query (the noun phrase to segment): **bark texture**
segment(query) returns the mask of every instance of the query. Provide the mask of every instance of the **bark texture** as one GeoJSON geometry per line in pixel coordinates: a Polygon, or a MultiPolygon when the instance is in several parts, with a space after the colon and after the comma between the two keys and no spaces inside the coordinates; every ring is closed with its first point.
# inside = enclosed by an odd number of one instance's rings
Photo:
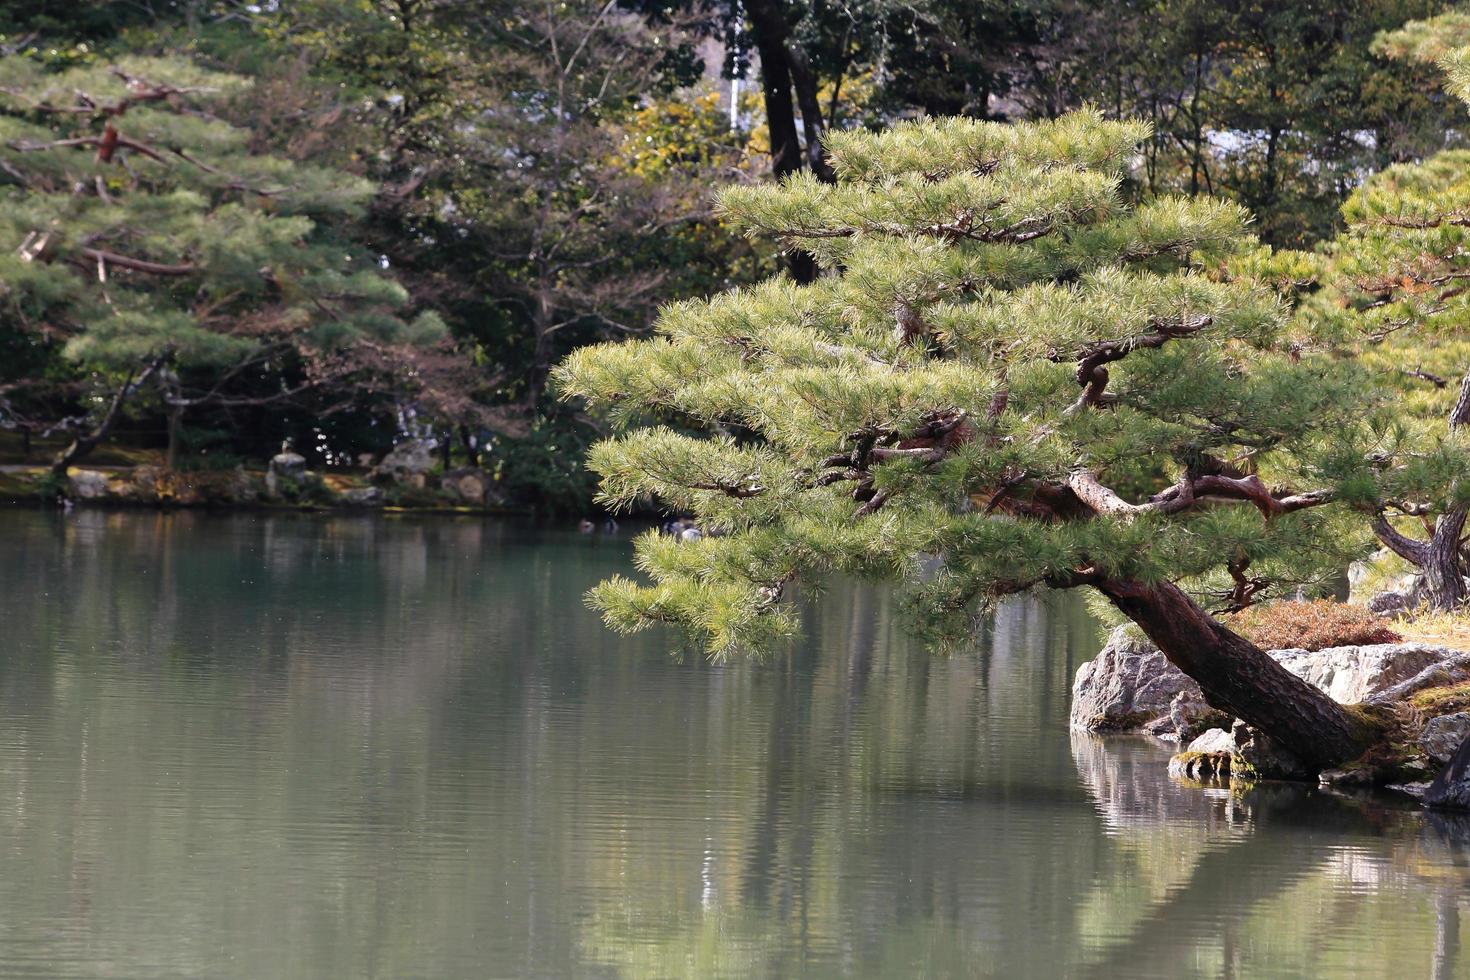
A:
{"type": "Polygon", "coordinates": [[[1326,769],[1359,756],[1372,742],[1375,733],[1368,723],[1277,663],[1265,652],[1218,622],[1178,587],[1170,583],[1147,584],[1130,581],[1104,581],[1097,586],[1118,609],[1139,625],[1169,661],[1198,683],[1208,703],[1252,725],[1313,769],[1326,769]]]}
{"type": "MultiPolygon", "coordinates": [[[[817,82],[805,54],[789,45],[790,26],[780,4],[774,0],[746,0],[745,6],[759,57],[763,100],[767,118],[773,176],[778,180],[801,169],[809,163],[814,173],[825,182],[833,182],[835,178],[821,147],[822,118],[817,99],[817,82]],[[798,126],[797,100],[801,101],[800,129],[806,132],[807,146],[804,154],[798,126]]],[[[820,271],[810,253],[797,249],[789,254],[789,273],[799,283],[811,283],[820,271]]]]}

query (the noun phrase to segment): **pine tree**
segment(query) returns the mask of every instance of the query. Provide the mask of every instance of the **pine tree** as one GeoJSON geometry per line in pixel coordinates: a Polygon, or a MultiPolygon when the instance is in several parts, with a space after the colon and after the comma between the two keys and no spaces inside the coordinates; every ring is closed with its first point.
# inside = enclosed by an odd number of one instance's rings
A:
{"type": "Polygon", "coordinates": [[[649,583],[614,578],[589,596],[611,626],[628,631],[667,621],[702,633],[717,656],[757,648],[794,629],[794,586],[835,572],[902,580],[920,628],[940,638],[962,636],[987,603],[1031,589],[1092,587],[1138,624],[1217,706],[1257,726],[1313,765],[1354,757],[1373,736],[1368,725],[1217,622],[1200,602],[1227,609],[1320,582],[1346,559],[1334,474],[1353,471],[1353,447],[1337,437],[1359,408],[1345,364],[1283,351],[1284,308],[1274,291],[1238,272],[1264,263],[1240,207],[1214,200],[1167,198],[1130,208],[1118,187],[1148,127],[1083,112],[1024,126],[961,120],[901,124],[884,133],[836,132],[827,139],[836,185],[799,173],[778,186],[730,188],[720,198],[728,218],[747,232],[812,252],[828,273],[805,286],[782,279],[663,309],[655,338],[579,350],[557,371],[560,388],[629,428],[591,452],[605,503],[616,507],[650,495],[696,516],[707,536],[691,543],[650,534],[638,539],[637,564],[649,583]]]}
{"type": "Polygon", "coordinates": [[[368,257],[331,232],[361,212],[373,192],[370,184],[346,174],[249,152],[248,133],[213,112],[248,81],[171,59],[127,58],[113,64],[90,62],[56,71],[29,57],[15,56],[0,61],[0,230],[4,318],[44,343],[58,343],[90,383],[89,412],[72,422],[77,438],[53,463],[61,473],[105,439],[132,399],[155,392],[168,410],[172,438],[185,411],[199,405],[266,404],[352,376],[356,350],[425,342],[440,335],[441,325],[431,315],[405,321],[406,293],[368,257]],[[289,366],[293,376],[262,396],[257,381],[289,366]],[[246,380],[256,383],[247,394],[235,390],[246,380]]]}
{"type": "MultiPolygon", "coordinates": [[[[1326,280],[1330,287],[1304,306],[1302,316],[1312,339],[1337,355],[1355,356],[1392,399],[1391,411],[1371,421],[1372,457],[1353,487],[1352,502],[1368,516],[1381,543],[1424,574],[1424,597],[1436,609],[1449,610],[1465,603],[1467,562],[1463,541],[1470,501],[1470,342],[1465,339],[1470,313],[1470,150],[1446,150],[1421,163],[1396,165],[1369,178],[1344,204],[1345,231],[1331,243],[1326,280]]],[[[1470,92],[1470,16],[1456,13],[1410,24],[1377,40],[1377,50],[1392,56],[1439,63],[1449,76],[1451,90],[1463,100],[1470,92]]]]}

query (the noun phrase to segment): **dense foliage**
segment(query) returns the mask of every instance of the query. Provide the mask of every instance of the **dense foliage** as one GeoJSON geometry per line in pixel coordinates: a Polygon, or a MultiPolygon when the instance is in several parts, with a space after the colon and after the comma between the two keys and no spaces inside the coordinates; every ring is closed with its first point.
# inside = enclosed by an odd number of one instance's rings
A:
{"type": "MultiPolygon", "coordinates": [[[[68,78],[122,84],[110,69],[148,58],[170,66],[167,84],[208,77],[213,89],[129,111],[148,123],[179,102],[157,161],[132,148],[119,155],[159,206],[175,191],[206,192],[192,207],[198,221],[229,205],[264,227],[312,227],[300,241],[352,260],[356,282],[377,292],[353,300],[365,315],[445,325],[445,340],[405,345],[354,327],[330,338],[290,288],[273,301],[261,276],[191,327],[212,345],[179,344],[150,375],[77,335],[85,316],[12,285],[0,340],[0,428],[43,439],[48,453],[87,433],[162,449],[181,467],[261,461],[287,439],[319,465],[339,465],[407,436],[434,437],[455,457],[486,469],[512,499],[573,511],[589,506],[578,453],[608,422],[543,396],[548,371],[560,358],[586,344],[647,333],[661,305],[757,281],[782,266],[803,282],[817,273],[810,239],[784,253],[768,239],[741,241],[711,207],[712,187],[804,173],[819,183],[836,179],[824,136],[883,129],[921,113],[985,119],[1050,119],[1091,104],[1106,118],[1149,122],[1140,155],[1118,170],[1120,201],[1209,194],[1246,205],[1264,242],[1307,246],[1331,234],[1340,202],[1369,173],[1437,151],[1464,121],[1461,108],[1427,83],[1434,67],[1370,47],[1374,33],[1442,10],[1435,0],[1353,0],[1347,3],[1219,4],[1172,0],[1102,4],[1088,0],[872,0],[836,5],[763,0],[626,0],[622,3],[412,0],[247,5],[231,0],[122,4],[12,3],[0,13],[11,122],[3,181],[10,196],[47,194],[57,208],[72,190],[36,185],[36,169],[63,162],[90,188],[64,208],[101,210],[97,184],[121,202],[124,165],[81,173],[97,147],[14,148],[100,136],[101,117],[39,113],[27,93],[68,78]],[[268,206],[227,176],[290,172],[290,193],[268,206]],[[730,106],[730,77],[752,82],[730,106]],[[263,319],[274,324],[269,337],[244,338],[263,319]],[[107,427],[112,394],[127,393],[107,427]],[[220,171],[211,176],[174,150],[220,171]]],[[[110,296],[159,329],[173,313],[203,308],[193,281],[124,268],[105,264],[110,296]]],[[[15,210],[2,251],[19,261],[55,215],[38,198],[15,210]]],[[[80,283],[64,305],[103,302],[96,264],[26,263],[80,283]]],[[[156,265],[181,265],[208,236],[149,244],[156,265]]],[[[270,259],[242,240],[236,267],[256,272],[270,259]]],[[[128,331],[113,346],[149,347],[128,331]]]]}
{"type": "MultiPolygon", "coordinates": [[[[1397,164],[1367,179],[1342,208],[1347,228],[1326,247],[1325,288],[1304,305],[1301,318],[1309,341],[1340,357],[1352,357],[1372,372],[1374,385],[1389,392],[1390,401],[1381,415],[1364,414],[1374,448],[1370,461],[1351,489],[1351,500],[1368,516],[1382,544],[1425,574],[1425,599],[1442,610],[1460,605],[1466,598],[1465,573],[1469,569],[1462,539],[1470,504],[1470,453],[1466,453],[1470,418],[1470,344],[1466,340],[1470,303],[1467,293],[1470,198],[1470,152],[1449,149],[1419,163],[1397,164]]],[[[1394,56],[1438,63],[1449,75],[1450,89],[1465,99],[1470,18],[1454,14],[1411,24],[1380,39],[1379,49],[1394,56]]]]}
{"type": "Polygon", "coordinates": [[[832,133],[827,150],[840,180],[832,186],[810,177],[725,191],[720,206],[743,230],[804,247],[834,272],[802,287],[779,279],[664,309],[655,339],[580,349],[560,369],[564,389],[625,423],[664,418],[706,430],[702,437],[642,424],[598,446],[590,457],[608,506],[626,506],[648,494],[696,514],[713,536],[692,544],[650,534],[639,541],[639,563],[653,584],[614,580],[594,593],[612,625],[626,628],[673,620],[706,634],[717,652],[761,644],[795,624],[782,600],[795,582],[834,571],[899,577],[910,582],[922,624],[939,632],[978,601],[1035,587],[1186,578],[1227,607],[1317,582],[1340,568],[1353,540],[1317,509],[1332,499],[1331,471],[1348,452],[1334,436],[1360,406],[1334,361],[1286,357],[1279,344],[1286,316],[1274,292],[1226,270],[1253,259],[1257,247],[1240,207],[1210,199],[1164,198],[1130,208],[1118,193],[1122,170],[1148,128],[1084,112],[1029,126],[960,121],[899,125],[882,134],[832,133]]]}

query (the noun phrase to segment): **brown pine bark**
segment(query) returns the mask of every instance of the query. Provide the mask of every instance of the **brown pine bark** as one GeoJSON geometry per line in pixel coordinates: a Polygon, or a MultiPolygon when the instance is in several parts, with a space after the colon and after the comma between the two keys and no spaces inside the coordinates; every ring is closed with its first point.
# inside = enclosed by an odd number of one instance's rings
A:
{"type": "Polygon", "coordinates": [[[1198,683],[1208,703],[1248,723],[1297,756],[1304,763],[1320,771],[1359,756],[1373,741],[1376,733],[1370,724],[1281,666],[1264,651],[1221,624],[1172,583],[1146,584],[1137,581],[1107,581],[1096,584],[1112,603],[1143,630],[1171,663],[1198,683]]]}
{"type": "MultiPolygon", "coordinates": [[[[1470,595],[1465,586],[1465,572],[1461,541],[1470,511],[1465,506],[1451,505],[1436,520],[1432,534],[1427,541],[1413,539],[1395,529],[1381,511],[1374,520],[1373,531],[1383,545],[1420,570],[1423,576],[1423,596],[1433,610],[1452,611],[1464,605],[1470,595]]],[[[1448,426],[1452,432],[1470,424],[1470,371],[1461,380],[1457,400],[1448,418],[1448,426]]]]}

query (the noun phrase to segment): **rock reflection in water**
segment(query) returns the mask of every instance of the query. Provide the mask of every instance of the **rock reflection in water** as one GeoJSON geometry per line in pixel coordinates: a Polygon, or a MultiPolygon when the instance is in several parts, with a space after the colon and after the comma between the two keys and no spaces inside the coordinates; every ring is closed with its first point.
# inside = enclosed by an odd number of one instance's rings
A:
{"type": "Polygon", "coordinates": [[[1459,941],[1466,867],[1463,823],[1373,798],[1350,800],[1299,787],[1198,791],[1165,778],[1166,748],[1139,740],[1068,739],[1066,698],[1076,667],[1098,649],[1098,628],[1074,595],[1008,603],[968,650],[937,659],[911,641],[886,590],[837,582],[803,612],[806,638],[758,663],[711,664],[665,633],[611,636],[578,599],[595,580],[627,568],[627,539],[542,532],[483,521],[79,513],[0,513],[0,975],[573,977],[972,976],[1002,979],[1467,976],[1459,941]]]}
{"type": "MultiPolygon", "coordinates": [[[[1386,976],[1410,962],[1428,960],[1427,975],[1436,979],[1470,974],[1460,955],[1461,914],[1470,903],[1470,817],[1422,811],[1391,797],[1341,794],[1307,785],[1274,782],[1228,788],[1205,787],[1168,778],[1161,762],[1169,752],[1142,739],[1108,739],[1073,733],[1072,748],[1079,773],[1106,824],[1126,847],[1144,855],[1159,885],[1139,908],[1132,924],[1078,975],[1094,977],[1187,975],[1203,948],[1215,947],[1220,976],[1386,976]],[[1341,937],[1372,936],[1375,942],[1347,957],[1333,948],[1341,937]],[[1374,929],[1366,924],[1381,916],[1394,928],[1374,929]],[[1402,960],[1395,960],[1384,947],[1402,945],[1402,960]],[[1423,931],[1423,944],[1405,942],[1405,935],[1423,931]],[[1262,940],[1283,951],[1259,955],[1262,940]]],[[[1100,885],[1086,900],[1106,904],[1112,897],[1110,885],[1100,885]]]]}

